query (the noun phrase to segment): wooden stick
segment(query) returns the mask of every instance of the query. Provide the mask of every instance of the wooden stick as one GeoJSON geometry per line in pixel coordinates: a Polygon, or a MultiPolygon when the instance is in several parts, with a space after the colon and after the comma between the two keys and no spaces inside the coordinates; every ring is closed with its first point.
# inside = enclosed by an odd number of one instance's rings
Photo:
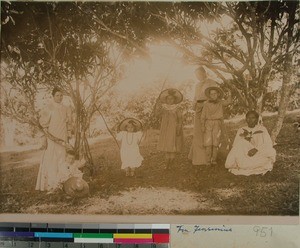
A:
{"type": "Polygon", "coordinates": [[[119,143],[118,142],[116,138],[113,133],[108,126],[108,125],[102,113],[99,108],[100,107],[98,107],[95,105],[94,105],[96,109],[99,113],[103,120],[105,125],[111,136],[112,136],[118,147],[120,149],[119,143]]]}

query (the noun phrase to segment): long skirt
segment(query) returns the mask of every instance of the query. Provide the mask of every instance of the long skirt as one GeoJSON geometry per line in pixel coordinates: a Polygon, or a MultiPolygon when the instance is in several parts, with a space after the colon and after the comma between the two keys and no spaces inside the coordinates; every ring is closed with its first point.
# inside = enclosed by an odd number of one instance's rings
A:
{"type": "Polygon", "coordinates": [[[193,140],[192,143],[188,157],[192,162],[193,165],[204,165],[207,163],[206,158],[206,154],[204,144],[204,135],[201,128],[200,120],[201,114],[203,112],[200,111],[195,113],[194,122],[193,140]]]}
{"type": "Polygon", "coordinates": [[[65,162],[65,156],[66,152],[64,147],[62,145],[58,144],[53,141],[49,139],[47,139],[47,148],[44,152],[42,158],[42,159],[39,170],[38,175],[36,186],[36,190],[45,191],[53,190],[59,187],[60,184],[64,175],[65,174],[61,173],[60,166],[62,166],[65,162]]]}

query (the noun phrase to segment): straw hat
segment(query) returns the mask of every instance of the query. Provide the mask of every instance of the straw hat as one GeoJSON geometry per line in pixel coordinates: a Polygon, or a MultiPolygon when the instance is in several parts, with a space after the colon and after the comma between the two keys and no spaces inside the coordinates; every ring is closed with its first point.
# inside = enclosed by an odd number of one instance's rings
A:
{"type": "Polygon", "coordinates": [[[205,94],[208,99],[210,99],[210,94],[209,96],[210,90],[216,90],[218,92],[219,96],[219,97],[217,98],[222,99],[224,95],[224,93],[221,88],[214,86],[210,87],[207,87],[205,90],[205,94]]]}
{"type": "Polygon", "coordinates": [[[134,118],[127,118],[122,121],[121,122],[119,125],[119,130],[122,131],[127,131],[127,129],[126,128],[129,123],[134,125],[136,127],[136,131],[140,131],[142,128],[142,123],[138,120],[134,118]]]}
{"type": "Polygon", "coordinates": [[[182,93],[179,90],[171,88],[169,89],[167,89],[161,92],[159,96],[159,100],[163,103],[167,103],[166,102],[168,96],[173,96],[175,100],[174,104],[178,104],[178,103],[182,102],[183,98],[183,97],[182,93]]]}
{"type": "Polygon", "coordinates": [[[86,196],[89,194],[89,186],[86,181],[78,177],[71,177],[66,181],[64,182],[63,187],[64,192],[69,196],[78,198],[86,196]]]}

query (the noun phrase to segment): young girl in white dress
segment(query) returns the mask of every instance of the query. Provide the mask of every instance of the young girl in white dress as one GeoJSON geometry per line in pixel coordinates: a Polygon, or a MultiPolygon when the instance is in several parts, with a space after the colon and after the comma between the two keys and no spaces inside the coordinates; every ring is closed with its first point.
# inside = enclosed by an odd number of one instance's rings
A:
{"type": "Polygon", "coordinates": [[[132,118],[127,118],[121,122],[119,128],[120,132],[117,135],[117,140],[121,142],[120,152],[122,164],[121,169],[125,170],[127,176],[134,176],[135,170],[138,167],[142,164],[143,158],[140,153],[139,144],[142,138],[142,131],[141,133],[142,126],[139,121],[132,118]]]}

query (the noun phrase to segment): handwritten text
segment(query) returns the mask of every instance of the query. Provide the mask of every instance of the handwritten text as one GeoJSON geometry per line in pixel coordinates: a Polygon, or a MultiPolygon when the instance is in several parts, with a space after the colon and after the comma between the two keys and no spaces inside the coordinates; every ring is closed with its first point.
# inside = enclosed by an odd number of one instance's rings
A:
{"type": "Polygon", "coordinates": [[[177,233],[193,233],[193,234],[201,232],[232,232],[232,228],[230,227],[226,227],[225,225],[219,226],[207,226],[195,225],[190,227],[186,227],[183,225],[178,225],[177,228],[177,233]]]}

